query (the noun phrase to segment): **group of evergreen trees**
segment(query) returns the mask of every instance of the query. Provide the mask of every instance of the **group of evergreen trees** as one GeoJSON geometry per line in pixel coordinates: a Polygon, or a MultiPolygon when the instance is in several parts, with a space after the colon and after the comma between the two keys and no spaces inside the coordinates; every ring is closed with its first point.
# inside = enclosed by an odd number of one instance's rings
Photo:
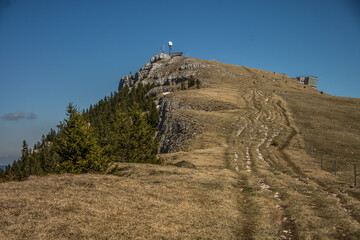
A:
{"type": "Polygon", "coordinates": [[[154,137],[159,116],[153,97],[146,97],[146,94],[154,85],[139,85],[130,89],[126,86],[120,91],[102,99],[96,104],[80,113],[71,103],[67,107],[67,118],[58,125],[58,131],[52,130],[38,142],[34,146],[32,151],[24,140],[21,158],[6,167],[5,171],[0,170],[0,181],[17,180],[22,180],[32,175],[41,175],[53,173],[63,173],[106,172],[110,164],[114,162],[121,162],[160,163],[160,161],[156,156],[158,149],[158,140],[154,137]]]}

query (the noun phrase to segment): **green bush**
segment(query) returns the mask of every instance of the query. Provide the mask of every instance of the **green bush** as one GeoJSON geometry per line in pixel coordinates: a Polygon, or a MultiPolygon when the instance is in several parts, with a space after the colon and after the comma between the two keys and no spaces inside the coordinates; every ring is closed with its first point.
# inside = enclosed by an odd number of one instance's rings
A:
{"type": "Polygon", "coordinates": [[[197,80],[193,77],[195,76],[190,76],[188,79],[188,88],[190,88],[194,86],[195,86],[195,81],[197,80]]]}

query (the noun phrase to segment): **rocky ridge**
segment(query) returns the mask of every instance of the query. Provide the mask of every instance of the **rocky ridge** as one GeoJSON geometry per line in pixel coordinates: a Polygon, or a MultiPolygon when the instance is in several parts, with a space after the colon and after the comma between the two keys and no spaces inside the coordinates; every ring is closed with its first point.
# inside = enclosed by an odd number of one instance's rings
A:
{"type": "Polygon", "coordinates": [[[173,86],[177,84],[184,78],[190,77],[191,75],[196,76],[200,68],[209,68],[212,66],[208,64],[203,64],[199,62],[195,59],[183,57],[173,57],[173,58],[166,54],[162,53],[156,55],[150,59],[150,62],[146,63],[144,67],[142,67],[134,74],[124,76],[120,80],[119,86],[119,90],[126,86],[131,87],[136,84],[140,82],[144,84],[150,84],[154,83],[158,86],[173,86]]]}
{"type": "Polygon", "coordinates": [[[150,59],[150,62],[146,63],[144,67],[142,67],[134,74],[122,77],[119,84],[119,90],[126,86],[131,88],[131,87],[140,83],[145,84],[154,84],[157,86],[149,91],[146,95],[158,96],[158,107],[160,110],[160,118],[158,127],[157,136],[160,137],[159,151],[161,153],[175,152],[184,149],[184,143],[196,134],[193,122],[180,114],[177,110],[182,109],[191,109],[191,107],[178,101],[167,94],[179,88],[178,84],[185,78],[192,76],[197,76],[200,68],[210,68],[211,64],[202,64],[195,59],[183,57],[173,57],[173,58],[166,54],[160,53],[150,59]]]}

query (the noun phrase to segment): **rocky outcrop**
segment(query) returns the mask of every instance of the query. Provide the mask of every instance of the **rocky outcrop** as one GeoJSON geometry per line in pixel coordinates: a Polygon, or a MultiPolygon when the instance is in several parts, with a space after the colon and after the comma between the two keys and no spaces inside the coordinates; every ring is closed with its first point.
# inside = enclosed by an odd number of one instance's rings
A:
{"type": "Polygon", "coordinates": [[[170,86],[158,86],[160,87],[155,87],[151,89],[147,92],[146,97],[153,96],[153,97],[159,95],[159,94],[173,91],[173,88],[170,86]]]}
{"type": "Polygon", "coordinates": [[[199,73],[199,69],[206,68],[210,68],[212,64],[204,64],[194,59],[182,57],[170,57],[169,55],[162,53],[152,57],[149,62],[145,64],[145,66],[140,68],[135,74],[125,76],[121,78],[119,85],[119,91],[125,86],[131,87],[141,81],[144,84],[155,84],[158,86],[173,86],[179,84],[184,78],[188,78],[191,76],[195,76],[199,73]]]}
{"type": "Polygon", "coordinates": [[[204,64],[193,62],[187,61],[189,62],[185,62],[180,66],[179,70],[195,69],[196,68],[208,68],[212,67],[208,64],[204,64]]]}
{"type": "MultiPolygon", "coordinates": [[[[138,70],[135,74],[125,76],[120,79],[119,88],[117,89],[121,90],[121,89],[126,86],[130,87],[137,83],[138,81],[145,80],[144,83],[146,83],[146,78],[148,78],[150,74],[163,65],[162,63],[159,63],[160,61],[165,62],[170,60],[171,58],[170,56],[163,53],[161,53],[151,58],[149,63],[148,63],[143,67],[138,70]]],[[[162,85],[161,83],[158,85],[162,85]]]]}
{"type": "Polygon", "coordinates": [[[154,83],[158,86],[168,86],[175,85],[179,83],[184,79],[197,74],[199,68],[207,68],[211,65],[201,64],[194,60],[190,60],[183,57],[173,57],[173,58],[166,54],[161,53],[149,59],[151,60],[145,66],[140,68],[135,74],[125,76],[121,78],[119,85],[119,90],[126,86],[131,87],[141,81],[144,84],[150,84],[154,83]]]}
{"type": "Polygon", "coordinates": [[[147,96],[159,96],[163,95],[157,102],[161,114],[158,126],[157,136],[160,137],[159,150],[160,153],[165,153],[178,151],[184,149],[187,141],[195,135],[195,125],[192,119],[181,114],[182,109],[193,109],[195,106],[189,106],[173,97],[165,96],[176,90],[180,86],[178,85],[184,78],[188,78],[191,76],[196,76],[199,72],[199,68],[209,68],[210,65],[201,63],[197,60],[183,57],[173,57],[173,58],[166,54],[160,53],[150,59],[150,62],[146,63],[144,67],[142,67],[134,74],[122,77],[119,84],[119,91],[125,86],[132,87],[140,82],[144,84],[155,84],[158,86],[151,89],[147,94],[147,96]]]}
{"type": "Polygon", "coordinates": [[[150,63],[153,63],[164,59],[169,60],[172,58],[168,55],[164,53],[159,53],[161,54],[156,55],[153,57],[152,57],[150,61],[152,62],[150,63]]]}
{"type": "Polygon", "coordinates": [[[194,123],[189,119],[182,116],[176,109],[185,108],[180,106],[178,102],[171,98],[162,98],[160,101],[160,110],[161,114],[159,123],[158,128],[157,136],[160,137],[159,148],[159,152],[162,153],[176,152],[185,148],[184,143],[195,135],[194,123]]]}

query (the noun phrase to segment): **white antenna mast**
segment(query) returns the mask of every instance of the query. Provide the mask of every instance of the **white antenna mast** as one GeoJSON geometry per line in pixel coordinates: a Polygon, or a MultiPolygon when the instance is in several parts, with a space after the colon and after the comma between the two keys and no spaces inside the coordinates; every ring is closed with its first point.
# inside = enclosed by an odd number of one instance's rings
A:
{"type": "Polygon", "coordinates": [[[168,42],[169,50],[169,55],[171,56],[172,51],[172,47],[173,43],[170,41],[168,42]]]}

